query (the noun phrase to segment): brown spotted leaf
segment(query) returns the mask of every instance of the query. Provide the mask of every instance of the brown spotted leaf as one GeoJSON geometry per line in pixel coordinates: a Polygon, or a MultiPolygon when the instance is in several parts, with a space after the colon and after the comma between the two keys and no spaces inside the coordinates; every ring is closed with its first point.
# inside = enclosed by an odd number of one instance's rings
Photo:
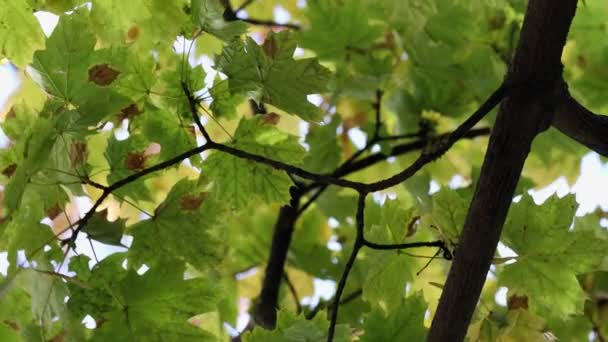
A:
{"type": "Polygon", "coordinates": [[[525,294],[520,296],[515,294],[508,298],[507,305],[508,309],[511,310],[523,309],[526,310],[528,309],[528,298],[525,294]]]}
{"type": "Polygon", "coordinates": [[[125,159],[125,165],[127,169],[138,172],[144,169],[145,168],[145,164],[146,158],[145,154],[140,152],[130,152],[132,153],[128,153],[125,159]]]}
{"type": "Polygon", "coordinates": [[[16,115],[14,108],[10,107],[12,108],[7,112],[6,117],[7,118],[14,118],[16,115]]]}
{"type": "Polygon", "coordinates": [[[198,209],[205,198],[206,197],[206,193],[205,192],[201,192],[196,196],[194,195],[189,193],[185,194],[181,197],[180,205],[181,209],[188,211],[194,211],[198,209]]]}
{"type": "Polygon", "coordinates": [[[141,113],[139,109],[135,103],[131,103],[130,105],[121,109],[120,121],[121,121],[125,119],[130,119],[141,113]]]}
{"type": "Polygon", "coordinates": [[[262,119],[265,124],[274,125],[278,124],[278,123],[280,120],[280,115],[274,112],[271,112],[262,116],[262,119]]]}
{"type": "Polygon", "coordinates": [[[2,174],[8,177],[11,177],[14,173],[17,167],[17,165],[15,164],[9,164],[3,171],[2,169],[2,174]]]}
{"type": "Polygon", "coordinates": [[[70,146],[69,156],[71,164],[75,167],[83,165],[86,161],[88,156],[88,152],[86,143],[78,141],[74,141],[70,146]]]}
{"type": "Polygon", "coordinates": [[[46,215],[52,220],[54,219],[62,213],[63,213],[63,210],[61,206],[57,204],[55,204],[55,205],[51,207],[46,209],[46,215]]]}
{"type": "Polygon", "coordinates": [[[107,64],[101,64],[95,65],[88,69],[88,73],[89,81],[94,83],[100,86],[108,86],[117,78],[120,73],[120,71],[114,69],[107,64]]]}
{"type": "Polygon", "coordinates": [[[136,25],[132,25],[127,32],[127,40],[130,42],[136,41],[139,37],[140,35],[140,30],[138,26],[136,25]]]}

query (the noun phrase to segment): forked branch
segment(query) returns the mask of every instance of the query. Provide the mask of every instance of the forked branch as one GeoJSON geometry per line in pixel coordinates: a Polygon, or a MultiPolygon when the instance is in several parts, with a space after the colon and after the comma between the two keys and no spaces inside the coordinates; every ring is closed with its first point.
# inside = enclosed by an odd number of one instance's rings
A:
{"type": "Polygon", "coordinates": [[[580,143],[586,146],[604,157],[608,157],[608,116],[594,114],[568,94],[558,105],[553,118],[552,125],[561,132],[580,143]]]}

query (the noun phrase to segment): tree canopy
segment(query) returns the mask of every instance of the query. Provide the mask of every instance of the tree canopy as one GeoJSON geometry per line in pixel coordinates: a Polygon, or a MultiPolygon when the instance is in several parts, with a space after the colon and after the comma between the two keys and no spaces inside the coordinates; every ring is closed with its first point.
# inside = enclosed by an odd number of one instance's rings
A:
{"type": "MultiPolygon", "coordinates": [[[[1,127],[9,143],[0,152],[0,252],[10,266],[0,277],[0,341],[425,341],[549,341],[608,340],[608,232],[599,225],[608,213],[599,209],[584,216],[575,216],[578,205],[573,194],[536,203],[527,191],[541,188],[563,175],[571,185],[579,177],[580,159],[589,149],[608,157],[608,120],[599,113],[608,110],[607,24],[608,6],[604,1],[504,0],[172,0],[0,0],[0,58],[12,64],[22,83],[3,113],[1,127]],[[59,17],[48,37],[35,15],[43,10],[59,17]],[[320,290],[320,284],[333,284],[334,290],[320,290]]],[[[608,184],[598,184],[598,190],[608,195],[608,184]]]]}

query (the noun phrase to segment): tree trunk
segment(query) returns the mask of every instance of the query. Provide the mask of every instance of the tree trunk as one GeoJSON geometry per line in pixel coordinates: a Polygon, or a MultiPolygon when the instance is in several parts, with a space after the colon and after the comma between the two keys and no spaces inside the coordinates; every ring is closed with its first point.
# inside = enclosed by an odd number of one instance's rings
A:
{"type": "Polygon", "coordinates": [[[480,176],[468,213],[460,240],[427,340],[433,342],[462,341],[465,335],[485,281],[518,180],[533,139],[550,124],[558,97],[565,97],[566,91],[561,77],[562,69],[560,58],[578,0],[530,0],[528,6],[517,49],[506,79],[508,95],[501,105],[492,133],[480,176]]]}

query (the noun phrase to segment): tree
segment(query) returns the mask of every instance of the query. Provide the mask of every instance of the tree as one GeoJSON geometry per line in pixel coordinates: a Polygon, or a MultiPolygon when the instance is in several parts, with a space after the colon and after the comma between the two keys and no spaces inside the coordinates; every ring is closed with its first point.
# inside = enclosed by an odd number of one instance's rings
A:
{"type": "Polygon", "coordinates": [[[544,186],[560,175],[576,179],[581,155],[589,149],[608,157],[608,119],[592,112],[605,110],[605,21],[608,5],[600,1],[505,0],[485,1],[435,0],[430,1],[312,0],[306,2],[261,0],[95,1],[3,1],[0,17],[0,54],[18,68],[23,83],[1,125],[11,144],[0,153],[3,199],[0,248],[10,264],[1,281],[0,334],[3,341],[230,341],[227,325],[235,327],[243,299],[248,303],[251,321],[233,340],[254,341],[463,341],[542,341],[556,336],[561,341],[604,340],[608,337],[605,303],[608,233],[600,227],[603,210],[577,218],[575,196],[553,197],[537,206],[526,190],[544,186]],[[33,13],[48,10],[60,18],[50,37],[45,37],[33,13]],[[312,300],[314,279],[335,281],[336,289],[329,299],[312,300]],[[289,17],[289,24],[267,20],[278,4],[289,17]],[[118,252],[102,258],[94,250],[113,245],[118,252]],[[506,307],[493,299],[504,287],[509,293],[506,307]],[[514,252],[512,256],[495,252],[499,241],[514,252]],[[214,59],[203,67],[200,55],[214,59]],[[441,186],[430,194],[430,180],[441,186]]]}

